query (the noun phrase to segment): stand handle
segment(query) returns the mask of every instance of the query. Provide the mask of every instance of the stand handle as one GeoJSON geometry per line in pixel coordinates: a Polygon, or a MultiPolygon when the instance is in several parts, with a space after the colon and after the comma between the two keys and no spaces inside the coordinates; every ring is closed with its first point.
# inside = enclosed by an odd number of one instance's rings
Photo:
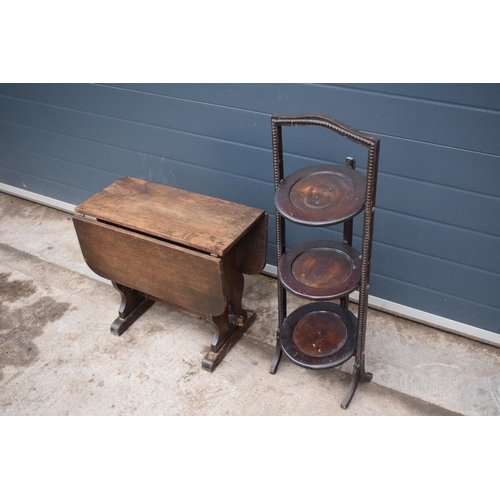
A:
{"type": "Polygon", "coordinates": [[[273,115],[271,118],[272,125],[279,126],[292,126],[315,125],[328,128],[352,141],[365,146],[365,147],[369,147],[373,146],[380,140],[375,137],[348,126],[340,121],[328,116],[312,114],[305,114],[303,115],[273,115]]]}

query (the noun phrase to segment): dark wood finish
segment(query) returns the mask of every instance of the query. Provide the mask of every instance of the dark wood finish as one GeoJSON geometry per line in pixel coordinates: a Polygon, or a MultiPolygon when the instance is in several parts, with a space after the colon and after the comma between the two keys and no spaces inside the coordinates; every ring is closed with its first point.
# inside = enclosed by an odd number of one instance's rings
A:
{"type": "MultiPolygon", "coordinates": [[[[276,193],[284,177],[284,165],[282,141],[282,127],[276,123],[273,116],[271,120],[274,181],[274,188],[276,193]]],[[[278,278],[277,288],[278,306],[278,326],[276,332],[276,346],[275,351],[270,368],[270,373],[275,375],[282,357],[282,351],[280,339],[280,329],[285,317],[287,308],[287,303],[286,290],[278,278]]],[[[277,208],[275,212],[276,226],[276,254],[278,267],[282,257],[286,253],[285,233],[286,231],[285,220],[277,208]]]]}
{"type": "Polygon", "coordinates": [[[282,216],[298,224],[306,224],[312,226],[323,226],[335,224],[356,216],[363,209],[366,193],[366,178],[358,172],[345,166],[337,165],[317,165],[301,169],[284,178],[279,185],[275,195],[275,201],[276,207],[282,216]]]}
{"type": "Polygon", "coordinates": [[[361,255],[356,249],[342,243],[328,240],[321,240],[305,243],[298,246],[285,254],[281,260],[278,268],[279,278],[282,284],[293,293],[299,296],[315,300],[329,300],[343,296],[353,291],[359,286],[361,266],[361,255]]]}
{"type": "MultiPolygon", "coordinates": [[[[343,242],[345,245],[352,246],[353,232],[353,218],[344,221],[343,228],[343,242]]],[[[356,160],[350,157],[346,157],[346,167],[353,169],[355,169],[356,165],[356,160]]],[[[349,296],[348,294],[343,297],[341,297],[340,302],[341,307],[349,308],[349,296]]]]}
{"type": "Polygon", "coordinates": [[[75,216],[73,220],[83,256],[91,269],[97,274],[112,281],[122,298],[118,317],[110,328],[113,333],[120,336],[155,300],[206,318],[214,328],[210,349],[201,366],[211,372],[254,321],[255,313],[242,307],[244,284],[243,274],[257,274],[265,267],[267,240],[267,215],[264,211],[132,178],[126,176],[77,207],[78,212],[97,218],[75,216]]]}
{"type": "MultiPolygon", "coordinates": [[[[365,342],[374,216],[380,140],[352,128],[333,118],[322,115],[312,114],[294,116],[274,115],[271,118],[276,217],[277,262],[282,271],[278,281],[278,328],[276,334],[276,348],[270,369],[271,374],[276,373],[284,347],[282,331],[288,321],[287,312],[286,288],[282,282],[291,277],[295,279],[294,283],[287,283],[289,289],[295,292],[306,285],[311,289],[312,280],[296,276],[306,270],[305,275],[311,272],[313,264],[324,260],[326,253],[309,250],[306,256],[286,257],[285,228],[285,219],[295,223],[314,226],[327,225],[344,222],[343,244],[352,245],[352,217],[364,210],[363,222],[360,278],[356,272],[359,288],[359,296],[354,368],[350,386],[341,407],[347,409],[360,380],[371,381],[371,374],[365,371],[365,342]],[[367,148],[367,173],[365,178],[355,171],[355,159],[347,157],[346,167],[334,166],[332,171],[323,166],[308,167],[286,177],[284,173],[282,126],[306,126],[310,125],[325,127],[331,131],[367,148]],[[295,262],[298,274],[293,276],[295,262]],[[286,259],[292,260],[287,265],[286,259]]],[[[347,311],[349,287],[353,284],[345,281],[344,295],[340,297],[340,307],[347,311]]],[[[331,270],[326,278],[332,280],[340,271],[331,270]]],[[[318,300],[318,295],[309,291],[303,295],[318,300]]],[[[308,319],[304,332],[314,322],[308,319]]],[[[315,366],[326,367],[328,363],[320,363],[315,366]]],[[[289,358],[296,362],[297,355],[289,358]]]]}
{"type": "Polygon", "coordinates": [[[222,256],[251,228],[256,221],[263,217],[263,211],[228,201],[130,177],[123,177],[76,207],[76,211],[126,228],[217,256],[222,256]]]}

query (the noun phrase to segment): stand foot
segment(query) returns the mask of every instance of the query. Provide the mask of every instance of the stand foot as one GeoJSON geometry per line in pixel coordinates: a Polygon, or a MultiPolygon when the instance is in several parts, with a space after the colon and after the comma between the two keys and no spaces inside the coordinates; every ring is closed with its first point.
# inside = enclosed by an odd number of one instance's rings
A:
{"type": "Polygon", "coordinates": [[[277,371],[282,355],[282,350],[280,344],[279,339],[278,339],[275,352],[270,368],[270,373],[274,375],[277,371]]]}
{"type": "Polygon", "coordinates": [[[256,317],[255,311],[247,311],[247,314],[241,325],[235,329],[233,333],[227,338],[217,351],[217,352],[210,350],[202,362],[202,368],[207,371],[212,372],[220,363],[228,352],[236,343],[253,323],[256,317]]]}
{"type": "Polygon", "coordinates": [[[350,384],[346,395],[340,407],[345,410],[349,405],[354,395],[360,380],[362,380],[366,382],[370,382],[372,380],[373,374],[365,371],[364,367],[364,363],[360,364],[355,363],[353,372],[350,384]]]}

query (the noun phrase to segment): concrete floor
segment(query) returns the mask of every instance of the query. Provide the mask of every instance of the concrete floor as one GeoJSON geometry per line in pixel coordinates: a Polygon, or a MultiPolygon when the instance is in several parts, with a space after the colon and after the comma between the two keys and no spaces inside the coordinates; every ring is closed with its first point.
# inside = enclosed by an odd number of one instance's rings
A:
{"type": "MultiPolygon", "coordinates": [[[[368,319],[366,350],[367,370],[373,372],[373,382],[360,385],[347,411],[339,408],[350,381],[352,360],[340,369],[314,371],[301,368],[284,357],[277,373],[271,376],[268,371],[273,354],[276,323],[276,280],[263,275],[246,277],[244,304],[257,313],[257,320],[212,374],[201,369],[201,362],[210,345],[211,327],[202,319],[157,303],[120,337],[111,335],[108,328],[117,315],[119,296],[110,284],[90,271],[83,260],[69,214],[0,192],[0,415],[249,415],[332,415],[344,416],[365,415],[500,415],[500,349],[370,309],[368,319]]],[[[290,311],[299,305],[301,300],[291,297],[290,311]]]]}

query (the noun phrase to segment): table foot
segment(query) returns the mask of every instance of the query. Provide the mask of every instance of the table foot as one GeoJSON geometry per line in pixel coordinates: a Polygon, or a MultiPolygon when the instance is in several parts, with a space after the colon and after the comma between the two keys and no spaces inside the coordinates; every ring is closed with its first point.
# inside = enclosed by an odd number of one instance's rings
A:
{"type": "Polygon", "coordinates": [[[122,334],[147,310],[154,304],[154,300],[149,299],[144,295],[128,287],[113,282],[112,284],[116,290],[120,292],[122,300],[119,310],[119,316],[112,324],[110,328],[111,333],[119,337],[122,334]]]}
{"type": "Polygon", "coordinates": [[[254,321],[256,317],[255,311],[247,311],[247,315],[243,320],[241,326],[238,326],[226,339],[217,351],[210,350],[202,362],[202,368],[207,371],[212,372],[220,363],[228,352],[236,343],[248,329],[254,321]]]}

